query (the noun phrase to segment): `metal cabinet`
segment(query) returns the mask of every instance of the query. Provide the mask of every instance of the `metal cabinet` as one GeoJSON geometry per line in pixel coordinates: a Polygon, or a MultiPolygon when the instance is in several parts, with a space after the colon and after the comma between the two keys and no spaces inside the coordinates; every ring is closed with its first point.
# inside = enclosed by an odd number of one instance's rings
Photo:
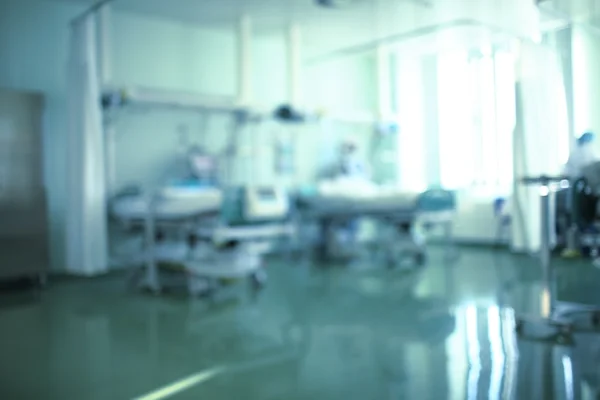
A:
{"type": "Polygon", "coordinates": [[[49,266],[47,204],[45,188],[43,183],[41,123],[43,104],[43,97],[39,94],[0,89],[0,279],[6,279],[33,275],[44,277],[49,266]]]}

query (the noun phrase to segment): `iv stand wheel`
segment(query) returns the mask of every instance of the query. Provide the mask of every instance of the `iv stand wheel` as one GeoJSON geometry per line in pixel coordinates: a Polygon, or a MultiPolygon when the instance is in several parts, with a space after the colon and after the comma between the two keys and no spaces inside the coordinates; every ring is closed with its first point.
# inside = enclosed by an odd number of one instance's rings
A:
{"type": "Polygon", "coordinates": [[[569,335],[566,335],[562,333],[557,335],[556,336],[556,343],[560,345],[566,345],[570,343],[571,343],[571,339],[569,335]]]}
{"type": "Polygon", "coordinates": [[[569,335],[573,333],[573,327],[570,325],[563,325],[560,330],[562,334],[567,335],[569,335]]]}
{"type": "Polygon", "coordinates": [[[573,335],[575,331],[574,327],[571,323],[559,321],[552,318],[539,318],[531,318],[533,319],[519,318],[515,321],[515,333],[520,339],[538,342],[551,342],[559,345],[566,346],[573,344],[573,335]]]}

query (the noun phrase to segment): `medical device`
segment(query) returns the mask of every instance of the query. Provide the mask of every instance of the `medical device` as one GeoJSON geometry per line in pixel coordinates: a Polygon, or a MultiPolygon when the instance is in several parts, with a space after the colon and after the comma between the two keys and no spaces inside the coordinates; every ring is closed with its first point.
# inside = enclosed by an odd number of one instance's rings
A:
{"type": "Polygon", "coordinates": [[[218,171],[218,166],[217,159],[199,146],[195,146],[189,150],[188,156],[188,160],[191,172],[193,176],[199,179],[214,178],[218,171]]]}
{"type": "Polygon", "coordinates": [[[244,212],[245,218],[249,221],[257,221],[272,219],[283,219],[289,213],[289,199],[284,189],[272,187],[249,187],[245,189],[245,207],[244,212]]]}
{"type": "Polygon", "coordinates": [[[581,332],[597,331],[600,326],[600,307],[575,303],[558,301],[556,297],[556,277],[551,259],[552,244],[551,239],[551,230],[555,228],[550,225],[551,196],[559,188],[564,187],[567,181],[565,176],[543,176],[526,177],[522,179],[522,184],[539,188],[540,204],[540,218],[541,224],[540,237],[541,241],[540,250],[540,264],[543,276],[542,285],[542,301],[540,315],[533,318],[520,315],[515,322],[515,329],[517,334],[524,338],[543,341],[552,340],[562,345],[573,343],[573,335],[576,331],[581,332]]]}
{"type": "Polygon", "coordinates": [[[298,110],[294,108],[290,105],[285,104],[276,108],[273,115],[275,119],[281,122],[290,123],[300,123],[305,122],[306,116],[298,110]]]}

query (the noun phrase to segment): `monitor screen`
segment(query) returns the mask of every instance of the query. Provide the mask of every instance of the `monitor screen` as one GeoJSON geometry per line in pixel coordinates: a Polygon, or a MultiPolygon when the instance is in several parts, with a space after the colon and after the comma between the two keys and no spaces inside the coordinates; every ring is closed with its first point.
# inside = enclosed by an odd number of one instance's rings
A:
{"type": "Polygon", "coordinates": [[[276,199],[276,193],[274,189],[266,188],[262,189],[258,189],[257,192],[258,195],[261,200],[272,200],[276,199]]]}

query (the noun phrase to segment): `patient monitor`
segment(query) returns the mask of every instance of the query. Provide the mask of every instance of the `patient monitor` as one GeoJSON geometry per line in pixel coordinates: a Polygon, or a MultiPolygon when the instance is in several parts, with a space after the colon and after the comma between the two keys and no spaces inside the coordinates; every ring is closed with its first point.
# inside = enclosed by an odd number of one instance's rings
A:
{"type": "Polygon", "coordinates": [[[244,211],[244,217],[248,220],[260,220],[284,218],[289,213],[289,201],[285,191],[281,188],[269,187],[264,186],[262,187],[246,187],[244,199],[245,204],[244,211]]]}

